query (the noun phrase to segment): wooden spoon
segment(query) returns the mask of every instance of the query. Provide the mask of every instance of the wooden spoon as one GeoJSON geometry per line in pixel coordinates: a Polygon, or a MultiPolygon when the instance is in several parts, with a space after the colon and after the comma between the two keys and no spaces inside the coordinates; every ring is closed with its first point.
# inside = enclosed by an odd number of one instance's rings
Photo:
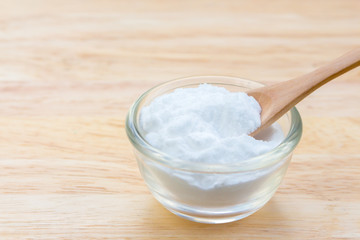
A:
{"type": "Polygon", "coordinates": [[[249,135],[254,136],[262,130],[268,127],[304,98],[321,86],[333,79],[360,65],[360,48],[358,48],[345,54],[329,63],[326,65],[319,68],[314,71],[287,81],[278,83],[272,85],[259,88],[248,91],[247,94],[254,97],[258,102],[262,108],[261,117],[261,126],[249,135]]]}

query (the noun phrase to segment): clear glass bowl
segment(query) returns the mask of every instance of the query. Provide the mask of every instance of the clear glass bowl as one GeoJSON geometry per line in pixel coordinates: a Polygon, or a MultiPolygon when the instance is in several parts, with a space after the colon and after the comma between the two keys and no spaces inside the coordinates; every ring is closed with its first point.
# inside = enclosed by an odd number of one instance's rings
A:
{"type": "Polygon", "coordinates": [[[302,131],[302,124],[300,116],[295,107],[277,121],[284,133],[285,138],[277,147],[266,153],[238,163],[225,165],[221,164],[195,163],[173,157],[153,147],[144,139],[139,122],[140,110],[158,96],[171,92],[177,88],[187,88],[196,87],[201,83],[208,83],[226,88],[230,91],[243,91],[264,86],[260,83],[235,77],[215,76],[197,76],[173,80],[157,86],[144,93],[133,105],[130,109],[126,121],[126,128],[127,134],[133,146],[139,169],[148,187],[155,198],[170,211],[177,215],[192,221],[204,223],[223,223],[235,221],[248,216],[264,206],[271,198],[280,184],[285,174],[293,152],[301,137],[302,131]]]}

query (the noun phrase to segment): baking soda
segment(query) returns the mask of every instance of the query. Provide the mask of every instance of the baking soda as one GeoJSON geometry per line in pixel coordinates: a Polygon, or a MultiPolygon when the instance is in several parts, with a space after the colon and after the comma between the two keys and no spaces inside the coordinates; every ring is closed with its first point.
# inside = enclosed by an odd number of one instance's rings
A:
{"type": "Polygon", "coordinates": [[[248,135],[259,127],[261,123],[260,117],[261,111],[261,107],[255,99],[242,92],[230,92],[224,88],[215,86],[208,84],[202,84],[195,88],[180,88],[171,93],[160,96],[155,99],[147,106],[142,109],[140,117],[140,124],[145,138],[151,145],[165,153],[175,158],[193,162],[224,164],[229,164],[246,160],[269,151],[278,145],[284,139],[283,134],[279,126],[273,125],[260,139],[256,139],[248,135]]]}

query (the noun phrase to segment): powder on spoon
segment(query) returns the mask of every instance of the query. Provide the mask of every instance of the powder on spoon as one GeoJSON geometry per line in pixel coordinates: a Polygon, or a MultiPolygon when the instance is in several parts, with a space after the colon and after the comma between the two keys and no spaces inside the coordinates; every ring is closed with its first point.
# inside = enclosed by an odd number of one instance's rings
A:
{"type": "Polygon", "coordinates": [[[215,86],[208,84],[201,84],[196,88],[180,88],[171,93],[160,96],[155,99],[147,106],[142,109],[140,117],[140,124],[145,138],[151,145],[169,155],[187,161],[209,163],[222,163],[227,164],[246,160],[269,151],[278,145],[283,139],[283,132],[278,128],[264,139],[259,140],[247,135],[259,127],[261,123],[260,118],[261,108],[255,99],[242,92],[230,92],[224,88],[215,86]]]}

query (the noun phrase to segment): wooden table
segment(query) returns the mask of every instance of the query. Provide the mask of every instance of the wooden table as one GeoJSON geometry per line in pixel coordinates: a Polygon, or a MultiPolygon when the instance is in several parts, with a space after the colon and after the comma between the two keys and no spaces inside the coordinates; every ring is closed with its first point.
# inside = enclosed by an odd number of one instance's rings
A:
{"type": "Polygon", "coordinates": [[[360,46],[360,0],[246,1],[127,1],[1,0],[0,8],[0,239],[214,239],[360,239],[360,69],[356,69],[323,87],[298,105],[304,124],[303,138],[295,153],[286,177],[275,196],[263,209],[241,221],[220,225],[207,225],[190,222],[177,217],[166,210],[151,196],[140,175],[124,130],[124,118],[131,103],[148,88],[164,81],[184,76],[210,74],[239,76],[268,83],[286,80],[309,71],[353,48],[360,46]]]}

